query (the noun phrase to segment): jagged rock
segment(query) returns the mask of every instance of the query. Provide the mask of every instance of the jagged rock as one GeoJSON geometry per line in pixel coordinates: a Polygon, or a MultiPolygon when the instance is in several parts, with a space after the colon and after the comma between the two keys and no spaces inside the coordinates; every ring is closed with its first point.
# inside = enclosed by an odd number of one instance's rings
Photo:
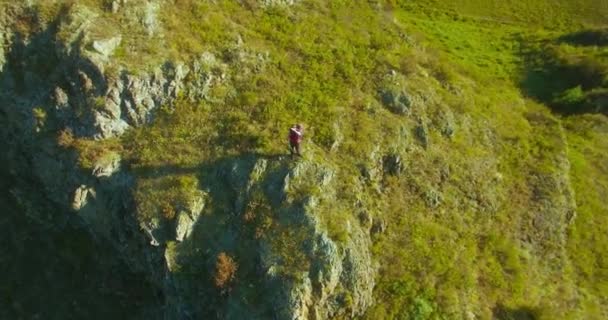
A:
{"type": "Polygon", "coordinates": [[[354,318],[360,316],[373,304],[373,291],[375,284],[376,270],[372,263],[371,253],[369,249],[371,246],[371,241],[368,234],[356,227],[356,231],[350,234],[350,240],[345,247],[345,254],[343,262],[343,271],[341,275],[340,282],[350,295],[349,305],[342,305],[342,310],[351,310],[349,317],[354,318]]]}
{"type": "Polygon", "coordinates": [[[335,152],[337,151],[344,140],[344,136],[340,127],[337,123],[334,123],[333,128],[333,140],[330,149],[331,152],[335,152]]]}
{"type": "Polygon", "coordinates": [[[123,37],[119,36],[113,37],[109,39],[99,40],[95,40],[92,45],[93,49],[102,56],[103,59],[108,59],[109,57],[121,43],[123,37]]]}
{"type": "Polygon", "coordinates": [[[81,210],[83,208],[87,205],[89,200],[89,196],[94,197],[95,195],[95,191],[85,185],[81,185],[78,189],[75,190],[73,199],[72,204],[72,208],[77,211],[81,210]]]}
{"type": "Polygon", "coordinates": [[[55,108],[60,111],[63,111],[69,108],[69,97],[65,91],[59,87],[56,87],[54,91],[53,99],[55,103],[55,108]]]}
{"type": "Polygon", "coordinates": [[[385,220],[381,219],[374,219],[374,221],[371,229],[370,232],[372,236],[375,236],[386,232],[387,228],[387,225],[385,220]]]}
{"type": "Polygon", "coordinates": [[[192,80],[187,85],[188,98],[192,101],[209,100],[210,98],[210,90],[213,86],[226,80],[225,77],[225,72],[226,66],[219,61],[215,56],[215,55],[209,52],[204,52],[198,59],[194,61],[192,68],[192,80]],[[213,70],[219,70],[220,74],[214,73],[213,70]]]}
{"type": "Polygon", "coordinates": [[[392,154],[385,156],[383,159],[383,170],[385,174],[393,176],[397,176],[401,174],[403,167],[401,156],[396,154],[392,154]]]}
{"type": "Polygon", "coordinates": [[[421,123],[415,127],[414,132],[415,135],[421,145],[425,148],[427,148],[429,143],[428,129],[427,128],[423,123],[421,123]]]}
{"type": "Polygon", "coordinates": [[[123,6],[127,4],[127,0],[115,0],[113,1],[112,2],[110,7],[111,11],[111,12],[115,14],[119,12],[119,11],[123,6]]]}
{"type": "Polygon", "coordinates": [[[592,92],[587,95],[588,107],[589,111],[593,113],[602,113],[608,116],[608,91],[597,90],[592,92]]]}
{"type": "Polygon", "coordinates": [[[159,30],[160,28],[157,16],[160,9],[160,3],[149,1],[145,3],[142,14],[141,13],[140,21],[144,27],[149,36],[155,35],[159,30]]]}
{"type": "Polygon", "coordinates": [[[167,268],[170,272],[174,272],[179,271],[180,266],[177,260],[176,251],[176,246],[177,246],[175,242],[169,242],[165,248],[164,257],[167,268]]]}
{"type": "Polygon", "coordinates": [[[370,230],[373,225],[374,221],[373,217],[369,212],[369,211],[364,209],[359,212],[358,216],[360,223],[362,227],[368,230],[370,230]]]}
{"type": "Polygon", "coordinates": [[[223,68],[211,53],[204,53],[200,59],[194,62],[192,69],[181,63],[167,64],[162,68],[158,68],[151,73],[137,76],[126,73],[109,83],[105,99],[105,103],[100,110],[94,110],[94,118],[97,138],[107,138],[120,135],[131,126],[138,126],[149,123],[153,118],[153,112],[162,106],[172,105],[173,101],[179,96],[182,91],[186,91],[190,101],[199,101],[203,99],[209,99],[209,91],[212,86],[223,81],[220,77],[213,75],[212,70],[223,68]]]}
{"type": "Polygon", "coordinates": [[[382,90],[380,94],[383,105],[390,111],[396,114],[403,115],[409,114],[412,102],[409,96],[405,90],[394,87],[390,87],[382,90]]]}
{"type": "Polygon", "coordinates": [[[180,211],[181,212],[177,215],[176,224],[176,240],[181,242],[188,238],[193,232],[194,225],[198,220],[204,208],[205,204],[205,196],[202,192],[198,192],[199,194],[187,203],[184,210],[180,211]]]}
{"type": "Polygon", "coordinates": [[[379,181],[382,175],[382,156],[381,151],[379,146],[375,146],[373,150],[369,154],[365,163],[359,164],[360,173],[364,181],[369,184],[375,182],[379,181]]]}
{"type": "Polygon", "coordinates": [[[120,167],[121,159],[119,154],[115,153],[111,153],[100,158],[95,164],[92,173],[92,175],[98,178],[107,178],[120,171],[120,167]]]}
{"type": "Polygon", "coordinates": [[[137,77],[133,75],[126,74],[110,83],[105,98],[105,102],[101,109],[94,111],[95,126],[97,130],[97,137],[102,138],[114,137],[121,134],[131,126],[137,126],[149,123],[152,119],[152,113],[162,105],[170,104],[179,94],[184,79],[187,75],[187,69],[182,65],[178,64],[177,66],[169,66],[163,70],[159,68],[150,74],[137,77]]]}
{"type": "MultiPolygon", "coordinates": [[[[342,312],[344,307],[339,304],[341,290],[347,290],[352,296],[352,316],[360,315],[370,306],[372,293],[374,285],[375,270],[371,267],[370,244],[369,235],[358,226],[347,221],[343,222],[351,227],[345,227],[348,237],[345,243],[340,244],[330,238],[322,227],[316,212],[323,201],[330,201],[334,197],[333,192],[324,192],[320,198],[313,197],[308,199],[304,206],[305,225],[314,230],[314,235],[305,255],[311,257],[311,269],[307,276],[302,280],[295,281],[296,287],[290,287],[288,307],[283,309],[290,310],[284,319],[307,319],[311,317],[319,319],[331,318],[342,312]],[[308,288],[311,283],[314,289],[310,295],[308,288]],[[359,290],[355,294],[352,290],[359,290]]],[[[309,178],[325,190],[330,190],[334,179],[334,171],[329,168],[302,161],[295,166],[288,175],[287,193],[292,188],[298,189],[299,183],[308,183],[309,178]]]]}
{"type": "Polygon", "coordinates": [[[441,106],[440,110],[433,124],[436,128],[437,127],[442,135],[447,138],[452,138],[456,131],[456,125],[453,113],[449,107],[445,106],[441,106]]]}
{"type": "Polygon", "coordinates": [[[83,5],[76,5],[69,8],[71,9],[61,21],[58,33],[61,37],[63,46],[57,47],[61,51],[65,51],[65,55],[69,56],[72,55],[74,50],[79,50],[84,43],[84,39],[87,35],[87,31],[91,25],[93,25],[96,19],[100,15],[83,5]]]}
{"type": "Polygon", "coordinates": [[[313,316],[310,313],[310,307],[312,304],[312,284],[310,279],[306,273],[301,273],[299,278],[288,286],[286,297],[283,301],[279,300],[280,303],[277,312],[279,319],[289,319],[300,320],[309,319],[313,316]]]}
{"type": "Polygon", "coordinates": [[[164,242],[159,236],[159,233],[161,233],[161,227],[162,229],[161,223],[159,219],[152,219],[141,225],[142,230],[144,230],[149,237],[150,239],[150,245],[155,246],[160,246],[160,244],[164,242]]]}
{"type": "Polygon", "coordinates": [[[5,46],[7,41],[5,33],[4,29],[3,31],[2,21],[0,21],[0,74],[3,70],[6,62],[6,57],[5,46]]]}
{"type": "Polygon", "coordinates": [[[188,213],[187,213],[183,211],[178,214],[176,222],[177,226],[176,227],[176,240],[181,242],[182,241],[188,237],[192,232],[192,227],[194,222],[188,213]]]}
{"type": "Polygon", "coordinates": [[[288,5],[293,5],[299,1],[300,0],[261,0],[261,4],[266,7],[270,6],[285,5],[290,6],[288,5]]]}
{"type": "Polygon", "coordinates": [[[77,73],[79,80],[79,87],[83,89],[84,92],[89,92],[94,89],[94,84],[92,79],[90,78],[88,74],[83,71],[79,70],[77,73]]]}
{"type": "Polygon", "coordinates": [[[125,131],[131,127],[127,122],[122,119],[115,119],[109,118],[100,113],[96,113],[95,120],[95,126],[97,133],[95,133],[95,137],[99,139],[113,137],[122,135],[125,131]]]}
{"type": "Polygon", "coordinates": [[[115,14],[120,10],[120,5],[119,1],[113,1],[111,5],[111,12],[115,14]]]}
{"type": "Polygon", "coordinates": [[[344,313],[345,308],[352,310],[348,317],[355,317],[361,315],[372,303],[372,293],[375,283],[375,270],[371,263],[371,257],[368,249],[370,245],[369,238],[358,228],[351,233],[351,238],[342,249],[324,233],[317,234],[308,254],[312,257],[310,272],[301,273],[301,276],[290,281],[283,279],[281,293],[273,299],[276,304],[275,309],[278,319],[295,319],[300,320],[311,319],[328,319],[344,313]],[[350,305],[346,306],[341,303],[343,292],[348,292],[351,298],[350,305]]]}

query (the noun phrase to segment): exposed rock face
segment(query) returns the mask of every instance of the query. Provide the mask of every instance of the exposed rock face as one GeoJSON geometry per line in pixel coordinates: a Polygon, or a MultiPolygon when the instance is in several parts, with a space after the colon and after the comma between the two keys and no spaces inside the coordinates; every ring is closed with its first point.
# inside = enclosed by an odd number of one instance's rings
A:
{"type": "Polygon", "coordinates": [[[429,144],[429,135],[427,127],[424,123],[421,122],[420,124],[415,127],[414,132],[415,135],[421,145],[425,148],[427,148],[429,144]]]}
{"type": "Polygon", "coordinates": [[[74,199],[72,204],[72,208],[77,211],[80,210],[86,206],[88,202],[89,194],[93,194],[93,190],[92,190],[88,188],[84,185],[81,185],[74,193],[74,199]]]}
{"type": "Polygon", "coordinates": [[[2,26],[2,22],[0,19],[0,72],[4,71],[3,70],[4,65],[6,61],[6,55],[5,48],[7,40],[6,38],[5,40],[5,32],[2,26]]]}
{"type": "Polygon", "coordinates": [[[300,0],[261,0],[262,5],[267,6],[286,5],[293,5],[299,1],[300,0]]]}
{"type": "MultiPolygon", "coordinates": [[[[249,156],[227,160],[209,168],[201,184],[208,185],[210,202],[227,209],[234,218],[234,224],[225,231],[209,230],[207,226],[217,219],[223,219],[221,212],[203,210],[201,215],[193,217],[186,214],[179,214],[176,231],[179,244],[170,246],[165,254],[172,268],[193,269],[209,257],[202,250],[206,242],[214,239],[223,243],[223,248],[249,248],[247,256],[241,256],[239,272],[248,274],[247,279],[259,279],[256,285],[261,291],[250,292],[249,284],[237,282],[231,289],[229,308],[222,311],[226,319],[265,319],[269,317],[277,319],[325,319],[340,315],[350,317],[360,315],[373,303],[372,294],[376,270],[372,263],[370,248],[371,243],[369,231],[359,226],[359,221],[344,221],[345,234],[343,239],[332,239],[323,223],[323,213],[331,201],[335,201],[333,190],[334,170],[323,165],[304,161],[293,166],[290,161],[249,156]],[[318,184],[325,190],[324,195],[301,198],[296,191],[310,183],[318,184]],[[253,221],[271,219],[273,223],[263,224],[265,233],[251,235],[242,219],[253,221]],[[252,299],[257,300],[255,304],[248,303],[252,299]],[[246,215],[258,215],[256,219],[246,215]]],[[[192,292],[203,290],[192,275],[170,274],[167,286],[172,298],[169,302],[170,318],[178,319],[186,315],[205,315],[204,305],[192,300],[192,292]]]]}
{"type": "Polygon", "coordinates": [[[103,58],[108,59],[109,57],[115,50],[120,44],[122,40],[122,36],[118,36],[109,39],[95,40],[92,45],[93,49],[97,51],[103,58]]]}
{"type": "Polygon", "coordinates": [[[136,76],[124,73],[117,79],[109,83],[106,95],[97,109],[93,113],[95,130],[94,137],[99,138],[107,138],[120,135],[131,126],[139,126],[150,122],[153,118],[153,112],[163,105],[170,105],[177,97],[182,86],[182,82],[187,74],[184,70],[184,66],[179,65],[175,67],[169,66],[163,70],[159,68],[151,74],[142,76],[136,76]]]}
{"type": "Polygon", "coordinates": [[[151,36],[159,32],[160,27],[157,16],[161,6],[160,3],[152,1],[147,1],[144,6],[140,16],[140,20],[142,24],[145,28],[147,33],[151,36]]]}
{"type": "Polygon", "coordinates": [[[177,241],[181,242],[185,240],[192,235],[194,228],[194,224],[198,219],[203,210],[205,205],[204,200],[204,195],[200,194],[199,196],[194,199],[190,202],[185,210],[179,212],[176,221],[176,229],[175,227],[176,239],[177,241]]]}
{"type": "Polygon", "coordinates": [[[400,155],[392,154],[388,155],[383,158],[383,166],[385,174],[387,174],[395,176],[401,174],[401,173],[403,169],[402,164],[403,166],[402,160],[400,155]]]}
{"type": "Polygon", "coordinates": [[[109,178],[113,175],[119,173],[121,169],[120,166],[121,162],[120,155],[114,153],[110,153],[97,161],[92,172],[92,175],[97,178],[109,178]]]}
{"type": "MultiPolygon", "coordinates": [[[[283,319],[325,319],[340,315],[354,316],[361,315],[372,303],[372,292],[375,284],[374,279],[375,272],[369,250],[371,243],[369,234],[355,222],[343,221],[349,237],[341,242],[331,239],[320,223],[319,208],[325,202],[335,200],[330,192],[326,192],[319,198],[309,198],[302,208],[295,207],[295,211],[287,214],[302,218],[300,228],[311,231],[307,233],[305,242],[310,244],[304,249],[304,256],[311,257],[309,269],[301,273],[291,281],[282,280],[280,294],[275,300],[284,302],[276,306],[277,313],[283,319]]],[[[300,162],[289,173],[285,178],[285,185],[290,184],[289,189],[311,176],[327,191],[332,190],[331,186],[334,174],[330,169],[319,167],[312,163],[300,162]]],[[[263,266],[267,273],[277,266],[267,262],[281,260],[272,258],[272,252],[270,257],[263,257],[262,261],[269,263],[263,266]]]]}
{"type": "Polygon", "coordinates": [[[397,88],[387,88],[380,93],[382,102],[391,112],[404,115],[409,113],[412,103],[408,94],[404,91],[397,88]]]}

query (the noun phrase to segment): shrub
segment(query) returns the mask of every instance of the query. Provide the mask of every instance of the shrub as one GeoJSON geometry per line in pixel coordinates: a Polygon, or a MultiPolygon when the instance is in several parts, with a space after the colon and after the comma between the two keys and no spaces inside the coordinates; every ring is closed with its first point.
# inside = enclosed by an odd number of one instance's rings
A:
{"type": "Polygon", "coordinates": [[[223,291],[229,290],[230,285],[234,280],[236,273],[238,269],[238,265],[233,258],[228,255],[224,252],[221,252],[217,257],[215,269],[214,282],[215,286],[223,291]]]}
{"type": "Polygon", "coordinates": [[[33,111],[33,116],[36,123],[36,126],[39,128],[44,127],[45,123],[48,116],[46,111],[44,109],[40,108],[34,108],[33,111]]]}
{"type": "Polygon", "coordinates": [[[66,148],[72,147],[74,143],[75,139],[72,130],[68,129],[62,129],[58,134],[57,140],[57,144],[61,147],[66,148]]]}
{"type": "Polygon", "coordinates": [[[163,203],[162,211],[163,217],[168,220],[172,220],[174,219],[176,214],[175,210],[171,204],[165,203],[164,205],[163,203]]]}
{"type": "Polygon", "coordinates": [[[198,190],[198,180],[194,177],[190,175],[170,175],[158,178],[139,179],[134,190],[134,196],[137,206],[138,220],[145,221],[161,217],[165,220],[171,220],[175,218],[177,211],[181,210],[188,209],[193,200],[199,195],[198,190]]]}
{"type": "Polygon", "coordinates": [[[578,86],[567,90],[558,95],[554,98],[553,103],[557,106],[565,110],[573,111],[573,109],[580,105],[584,100],[585,95],[583,91],[581,86],[578,86]]]}
{"type": "Polygon", "coordinates": [[[559,38],[560,41],[565,42],[576,45],[591,46],[603,46],[608,45],[608,29],[597,29],[595,30],[585,30],[563,36],[559,38]]]}

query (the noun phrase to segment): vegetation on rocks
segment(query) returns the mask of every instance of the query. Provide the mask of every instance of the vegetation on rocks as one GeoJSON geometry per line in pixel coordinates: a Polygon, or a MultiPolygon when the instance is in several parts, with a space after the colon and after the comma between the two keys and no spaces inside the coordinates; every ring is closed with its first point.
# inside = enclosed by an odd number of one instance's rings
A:
{"type": "MultiPolygon", "coordinates": [[[[20,5],[3,1],[0,21],[2,98],[7,102],[0,110],[6,167],[0,173],[17,182],[3,187],[0,199],[12,211],[32,212],[26,215],[56,232],[90,234],[90,248],[103,247],[104,256],[122,257],[120,267],[137,276],[137,290],[124,294],[144,305],[136,316],[155,314],[143,304],[162,304],[164,318],[285,319],[600,319],[608,316],[608,234],[608,206],[604,200],[608,194],[608,35],[602,24],[608,14],[604,1],[347,1],[119,1],[37,1],[20,5]],[[295,122],[305,124],[304,157],[291,160],[286,147],[287,129],[295,122]],[[32,208],[50,204],[46,215],[32,208]],[[44,196],[30,195],[36,189],[45,190],[44,196]]],[[[27,296],[12,283],[0,289],[10,297],[7,314],[28,317],[27,296]]],[[[83,268],[106,275],[107,269],[87,265],[83,268]]],[[[63,304],[46,312],[65,313],[63,304]]],[[[76,250],[86,262],[94,257],[76,250]]]]}

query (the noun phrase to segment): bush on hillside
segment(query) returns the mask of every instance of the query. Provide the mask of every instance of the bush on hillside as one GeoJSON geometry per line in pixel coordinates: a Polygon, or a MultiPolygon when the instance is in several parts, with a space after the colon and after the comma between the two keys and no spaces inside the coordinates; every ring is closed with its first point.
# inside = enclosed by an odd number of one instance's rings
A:
{"type": "Polygon", "coordinates": [[[215,269],[214,282],[215,286],[223,291],[228,290],[236,275],[238,269],[238,265],[233,258],[228,255],[224,252],[222,252],[217,256],[215,269]]]}
{"type": "Polygon", "coordinates": [[[564,111],[569,110],[573,110],[579,106],[583,103],[585,99],[585,94],[580,85],[569,89],[555,96],[553,100],[553,104],[557,106],[564,111]]]}
{"type": "Polygon", "coordinates": [[[559,38],[560,41],[575,45],[590,46],[604,46],[608,45],[608,29],[597,29],[593,30],[585,30],[563,36],[559,38]]]}

